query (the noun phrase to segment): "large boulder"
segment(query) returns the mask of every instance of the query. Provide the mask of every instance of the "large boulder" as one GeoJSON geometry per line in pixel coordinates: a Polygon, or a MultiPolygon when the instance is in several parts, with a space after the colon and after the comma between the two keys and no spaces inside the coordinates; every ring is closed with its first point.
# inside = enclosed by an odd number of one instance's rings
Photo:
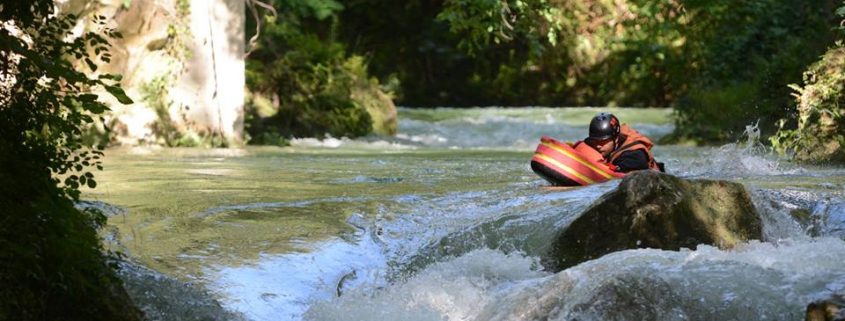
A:
{"type": "Polygon", "coordinates": [[[845,294],[833,294],[829,299],[820,300],[810,303],[807,307],[805,321],[845,321],[845,294]]]}
{"type": "Polygon", "coordinates": [[[616,189],[604,195],[560,233],[553,241],[550,252],[544,263],[549,269],[560,270],[615,251],[639,248],[655,248],[667,250],[678,250],[682,248],[694,248],[700,243],[730,248],[743,241],[762,238],[761,220],[755,209],[748,193],[741,184],[725,181],[703,180],[688,180],[655,171],[641,171],[627,175],[616,189]]]}

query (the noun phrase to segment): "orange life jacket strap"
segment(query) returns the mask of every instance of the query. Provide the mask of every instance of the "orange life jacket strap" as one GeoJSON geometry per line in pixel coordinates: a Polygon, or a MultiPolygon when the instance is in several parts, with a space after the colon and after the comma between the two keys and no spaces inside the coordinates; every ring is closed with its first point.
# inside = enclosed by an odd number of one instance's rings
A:
{"type": "MultiPolygon", "coordinates": [[[[646,154],[648,158],[648,164],[650,169],[656,170],[660,171],[659,166],[654,159],[653,155],[651,152],[651,146],[650,142],[637,139],[633,140],[633,141],[622,146],[611,153],[608,158],[608,163],[611,164],[623,153],[629,151],[639,150],[643,150],[646,154]]],[[[629,136],[625,136],[620,139],[623,144],[629,140],[629,136]]]]}
{"type": "Polygon", "coordinates": [[[648,150],[648,146],[645,142],[638,140],[636,140],[632,142],[623,146],[622,146],[615,151],[611,153],[610,158],[615,160],[616,157],[623,152],[630,150],[636,150],[640,148],[632,148],[637,145],[642,145],[644,149],[648,150]]]}

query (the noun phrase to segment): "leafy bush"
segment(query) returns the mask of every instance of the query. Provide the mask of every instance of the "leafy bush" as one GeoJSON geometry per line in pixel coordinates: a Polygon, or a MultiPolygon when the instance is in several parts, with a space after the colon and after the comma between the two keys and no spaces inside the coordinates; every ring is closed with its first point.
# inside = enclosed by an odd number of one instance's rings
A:
{"type": "Polygon", "coordinates": [[[268,20],[260,39],[258,49],[251,54],[247,63],[247,85],[256,95],[273,98],[272,112],[260,111],[256,103],[248,104],[247,111],[246,127],[251,143],[275,144],[284,143],[284,138],[295,137],[322,137],[326,135],[355,137],[369,134],[373,129],[373,121],[367,110],[367,102],[354,95],[355,89],[363,84],[370,87],[370,78],[361,57],[347,56],[343,45],[324,33],[331,33],[331,24],[326,21],[337,11],[343,8],[339,3],[332,1],[304,1],[279,1],[275,3],[280,17],[268,20]]]}
{"type": "MultiPolygon", "coordinates": [[[[779,120],[777,134],[770,139],[775,150],[790,155],[799,162],[820,163],[832,162],[837,163],[845,163],[845,122],[843,106],[845,98],[845,45],[840,39],[815,63],[807,69],[803,76],[803,87],[795,84],[789,85],[794,91],[792,95],[796,98],[796,105],[792,105],[787,116],[779,120]]],[[[841,18],[845,18],[845,6],[840,6],[835,13],[841,18]]],[[[841,24],[835,29],[841,37],[845,27],[841,24]]]]}
{"type": "Polygon", "coordinates": [[[783,153],[790,153],[799,162],[823,163],[832,162],[841,163],[845,162],[845,71],[845,48],[840,41],[824,55],[821,60],[810,67],[804,74],[804,86],[800,87],[796,85],[792,86],[795,92],[797,106],[796,113],[797,123],[790,126],[787,119],[781,120],[781,127],[777,134],[771,140],[775,149],[783,153]]]}
{"type": "Polygon", "coordinates": [[[0,320],[138,320],[141,316],[137,309],[133,307],[102,250],[95,229],[106,222],[102,213],[74,208],[82,186],[95,187],[96,182],[90,168],[101,168],[102,151],[98,148],[82,145],[83,128],[108,109],[91,90],[98,89],[106,90],[123,103],[132,103],[118,85],[119,77],[107,74],[91,79],[78,69],[85,68],[96,73],[97,63],[110,61],[108,38],[121,36],[107,29],[97,32],[87,32],[78,37],[68,37],[76,19],[73,15],[56,15],[53,1],[4,2],[0,11],[0,21],[6,22],[0,29],[0,210],[0,285],[0,320]]]}

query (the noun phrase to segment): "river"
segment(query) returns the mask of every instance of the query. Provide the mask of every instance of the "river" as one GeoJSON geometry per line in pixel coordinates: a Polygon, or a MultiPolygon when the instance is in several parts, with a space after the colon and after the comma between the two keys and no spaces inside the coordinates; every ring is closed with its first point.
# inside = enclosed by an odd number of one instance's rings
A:
{"type": "Polygon", "coordinates": [[[708,246],[679,251],[644,249],[617,252],[552,274],[538,263],[557,230],[602,194],[616,187],[617,181],[571,190],[553,190],[529,169],[529,159],[542,134],[565,140],[583,139],[589,119],[599,111],[611,111],[641,132],[657,140],[672,131],[671,109],[529,108],[441,109],[400,109],[399,134],[395,137],[369,137],[358,139],[296,139],[290,147],[251,147],[243,149],[198,149],[122,148],[107,150],[104,171],[97,174],[99,185],[82,196],[111,215],[105,233],[110,249],[123,251],[130,262],[122,274],[132,295],[152,319],[165,320],[512,320],[516,319],[587,320],[801,320],[807,303],[845,290],[845,167],[797,166],[766,151],[752,130],[749,139],[719,147],[657,146],[653,152],[671,174],[687,178],[725,179],[744,183],[764,221],[764,238],[727,251],[708,246]],[[798,212],[805,217],[800,222],[792,217],[798,212]]]}

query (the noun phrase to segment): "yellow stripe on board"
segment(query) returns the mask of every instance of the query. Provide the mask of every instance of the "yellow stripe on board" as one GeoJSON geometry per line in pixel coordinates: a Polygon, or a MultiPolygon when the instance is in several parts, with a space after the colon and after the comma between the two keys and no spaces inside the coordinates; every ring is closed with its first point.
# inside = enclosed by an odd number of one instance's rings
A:
{"type": "Polygon", "coordinates": [[[594,165],[587,161],[583,159],[579,156],[557,146],[544,142],[541,144],[564,154],[570,158],[575,160],[584,165],[588,167],[594,171],[608,179],[613,179],[614,177],[610,174],[598,168],[594,165]]]}
{"type": "Polygon", "coordinates": [[[571,168],[560,163],[556,160],[546,155],[537,152],[536,156],[560,168],[590,184],[594,184],[596,182],[592,180],[571,168]]]}

